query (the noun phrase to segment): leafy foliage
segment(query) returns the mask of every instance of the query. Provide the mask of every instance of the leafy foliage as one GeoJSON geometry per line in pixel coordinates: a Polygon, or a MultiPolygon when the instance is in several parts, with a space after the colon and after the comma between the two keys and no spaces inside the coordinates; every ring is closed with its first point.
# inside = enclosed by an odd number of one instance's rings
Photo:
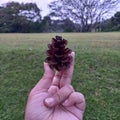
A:
{"type": "Polygon", "coordinates": [[[118,13],[115,13],[115,15],[109,19],[102,22],[101,25],[102,31],[120,31],[120,12],[116,12],[118,13]]]}
{"type": "Polygon", "coordinates": [[[16,2],[11,2],[9,3],[8,3],[4,6],[0,7],[0,32],[30,32],[32,28],[32,24],[36,23],[34,21],[40,22],[41,20],[40,10],[37,6],[36,4],[32,3],[20,4],[16,2]]]}

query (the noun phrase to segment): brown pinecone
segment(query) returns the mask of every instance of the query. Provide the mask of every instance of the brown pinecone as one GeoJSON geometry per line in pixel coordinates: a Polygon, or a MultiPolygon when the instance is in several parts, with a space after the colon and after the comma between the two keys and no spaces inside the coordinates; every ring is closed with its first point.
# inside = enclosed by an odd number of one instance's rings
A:
{"type": "Polygon", "coordinates": [[[54,68],[59,71],[68,69],[70,66],[71,60],[72,62],[72,58],[69,54],[73,51],[71,49],[67,48],[66,49],[67,42],[68,41],[64,39],[60,36],[56,36],[55,38],[52,38],[52,40],[51,44],[48,44],[48,48],[49,48],[46,52],[47,56],[48,56],[45,61],[46,62],[48,63],[51,69],[55,69],[54,68]]]}

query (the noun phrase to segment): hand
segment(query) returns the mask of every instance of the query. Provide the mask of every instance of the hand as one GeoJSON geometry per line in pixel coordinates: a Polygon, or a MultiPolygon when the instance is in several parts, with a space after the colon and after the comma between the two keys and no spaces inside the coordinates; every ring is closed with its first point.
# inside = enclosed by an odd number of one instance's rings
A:
{"type": "Polygon", "coordinates": [[[32,90],[29,95],[27,104],[26,109],[25,116],[25,120],[82,120],[84,111],[85,109],[85,101],[84,97],[81,93],[75,92],[72,86],[70,85],[74,68],[74,52],[72,52],[71,55],[73,58],[73,60],[69,69],[64,71],[59,72],[57,71],[54,75],[54,72],[50,69],[48,64],[46,62],[44,65],[45,72],[42,78],[32,90]]]}

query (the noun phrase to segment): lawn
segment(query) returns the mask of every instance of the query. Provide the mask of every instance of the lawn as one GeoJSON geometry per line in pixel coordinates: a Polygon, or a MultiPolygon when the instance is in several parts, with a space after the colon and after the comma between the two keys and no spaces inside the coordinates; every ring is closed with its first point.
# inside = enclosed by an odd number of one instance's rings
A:
{"type": "Polygon", "coordinates": [[[81,92],[85,95],[87,106],[84,117],[84,120],[120,120],[120,32],[115,32],[113,33],[55,33],[49,34],[51,33],[43,34],[0,34],[0,120],[24,120],[24,115],[25,107],[28,95],[30,91],[33,87],[38,81],[41,77],[43,73],[43,63],[46,56],[45,52],[47,48],[47,44],[50,42],[51,38],[57,35],[62,35],[66,39],[68,39],[69,43],[68,45],[72,50],[76,52],[76,56],[75,67],[72,84],[77,91],[81,92]]]}

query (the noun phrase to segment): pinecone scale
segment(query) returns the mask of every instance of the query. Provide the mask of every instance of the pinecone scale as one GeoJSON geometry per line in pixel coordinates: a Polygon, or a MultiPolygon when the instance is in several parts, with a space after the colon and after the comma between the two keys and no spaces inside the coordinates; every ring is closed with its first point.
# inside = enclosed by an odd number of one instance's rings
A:
{"type": "Polygon", "coordinates": [[[70,54],[72,51],[71,49],[67,48],[66,49],[67,42],[68,44],[67,40],[63,39],[61,36],[57,36],[54,38],[52,38],[51,44],[48,44],[48,50],[46,51],[47,57],[45,60],[45,63],[46,61],[49,65],[51,69],[55,69],[59,71],[67,69],[70,67],[70,64],[72,60],[72,56],[71,58],[70,54]]]}

